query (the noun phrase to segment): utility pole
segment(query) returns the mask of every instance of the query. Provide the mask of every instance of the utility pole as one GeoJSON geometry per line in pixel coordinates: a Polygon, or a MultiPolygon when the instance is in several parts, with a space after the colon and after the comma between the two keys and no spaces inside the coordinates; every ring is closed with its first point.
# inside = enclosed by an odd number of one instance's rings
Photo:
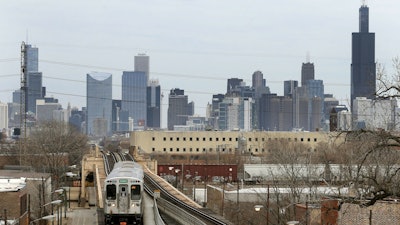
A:
{"type": "Polygon", "coordinates": [[[7,211],[8,210],[4,209],[4,224],[7,225],[7,211]]]}
{"type": "Polygon", "coordinates": [[[268,183],[267,188],[267,219],[266,217],[267,222],[266,220],[267,225],[269,225],[269,211],[270,205],[269,207],[270,199],[270,192],[269,188],[270,190],[270,186],[268,183]]]}
{"type": "Polygon", "coordinates": [[[27,52],[25,42],[22,42],[21,47],[21,64],[20,91],[20,137],[23,136],[23,141],[22,143],[21,141],[21,137],[19,142],[20,152],[20,165],[22,165],[22,155],[25,155],[25,151],[26,131],[27,127],[26,123],[27,117],[27,100],[28,96],[27,89],[28,91],[27,82],[27,52]],[[22,134],[23,131],[23,135],[22,134]]]}

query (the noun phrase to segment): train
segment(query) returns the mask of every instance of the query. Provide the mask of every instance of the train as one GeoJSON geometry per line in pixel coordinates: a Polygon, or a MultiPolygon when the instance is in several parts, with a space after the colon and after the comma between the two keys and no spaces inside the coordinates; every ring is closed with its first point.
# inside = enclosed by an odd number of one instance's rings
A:
{"type": "Polygon", "coordinates": [[[144,174],[142,166],[136,162],[132,161],[121,161],[115,163],[112,171],[107,176],[104,182],[103,198],[104,202],[104,220],[106,225],[126,225],[130,224],[143,225],[143,194],[144,190],[143,186],[144,180],[144,174]]]}

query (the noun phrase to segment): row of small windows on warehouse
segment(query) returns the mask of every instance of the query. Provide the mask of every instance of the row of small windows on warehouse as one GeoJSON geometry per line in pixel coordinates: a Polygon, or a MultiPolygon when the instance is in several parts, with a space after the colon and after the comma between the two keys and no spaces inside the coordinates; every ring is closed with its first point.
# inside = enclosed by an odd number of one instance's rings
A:
{"type": "MultiPolygon", "coordinates": [[[[296,142],[300,139],[300,142],[304,142],[305,140],[306,139],[307,142],[311,142],[312,138],[297,138],[293,138],[294,141],[296,142]]],[[[215,140],[216,141],[220,141],[220,139],[223,141],[232,141],[232,138],[224,138],[226,137],[220,138],[216,137],[215,140]]],[[[197,137],[196,138],[188,137],[189,141],[196,141],[200,141],[201,138],[197,137]]],[[[271,139],[273,138],[269,138],[266,140],[270,141],[274,140],[276,141],[280,139],[281,140],[284,138],[277,138],[271,139]]],[[[181,138],[176,136],[175,141],[180,141],[181,138]]],[[[174,141],[174,139],[173,137],[169,137],[169,141],[174,141]]],[[[186,137],[182,137],[183,142],[184,141],[188,141],[186,137]]],[[[254,141],[257,142],[259,141],[259,138],[254,138],[254,141]]],[[[263,143],[266,139],[267,138],[261,138],[261,140],[263,143]]],[[[152,141],[156,141],[156,137],[152,137],[152,141]]],[[[163,137],[163,141],[167,141],[167,137],[163,137]]],[[[203,141],[207,141],[207,138],[203,137],[202,140],[203,141]]],[[[317,142],[317,138],[313,138],[313,142],[317,142]]],[[[208,141],[213,141],[213,139],[211,136],[208,141]]],[[[251,142],[252,140],[252,138],[248,138],[248,141],[251,142]]],[[[292,139],[292,138],[287,138],[288,141],[292,141],[292,139]]],[[[239,138],[235,138],[236,143],[238,139],[239,138]]]]}
{"type": "MultiPolygon", "coordinates": [[[[169,151],[170,152],[174,152],[174,148],[176,152],[210,152],[210,153],[214,152],[214,148],[209,148],[208,151],[207,150],[207,148],[175,148],[170,147],[170,148],[163,147],[162,151],[165,152],[169,151]]],[[[179,140],[186,141],[207,141],[207,139],[208,138],[202,137],[204,138],[196,137],[197,138],[189,137],[190,138],[182,137],[172,137],[166,138],[168,137],[163,137],[163,141],[167,141],[169,138],[169,141],[181,141],[179,140]]],[[[284,138],[289,142],[293,140],[295,142],[299,141],[302,142],[317,142],[317,138],[284,138]]],[[[209,137],[208,141],[220,141],[224,142],[227,141],[232,142],[233,139],[235,139],[235,142],[238,142],[238,138],[230,138],[232,137],[227,138],[223,137],[222,138],[214,137],[216,138],[209,137]]],[[[227,148],[223,145],[222,145],[217,148],[215,148],[215,152],[227,152],[231,153],[236,149],[232,148],[227,148]]],[[[283,138],[254,138],[254,141],[257,142],[260,140],[263,142],[267,140],[270,141],[274,140],[276,141],[285,139],[283,138]]],[[[267,152],[264,148],[258,149],[260,148],[248,148],[249,153],[250,152],[257,152],[255,153],[262,152],[262,153],[267,152]]],[[[153,141],[157,141],[155,137],[151,137],[153,141]]],[[[157,150],[153,146],[152,151],[154,152],[157,150]]],[[[253,138],[248,138],[248,141],[251,142],[253,138]]],[[[266,150],[270,153],[270,149],[266,150]]]]}
{"type": "MultiPolygon", "coordinates": [[[[228,148],[228,149],[223,148],[222,147],[221,152],[225,152],[228,151],[229,153],[233,152],[233,150],[232,148],[228,148]]],[[[196,152],[200,152],[200,148],[195,148],[195,151],[194,150],[193,148],[189,148],[189,152],[196,152]]],[[[207,152],[206,149],[207,148],[202,148],[201,152],[207,152]]],[[[182,152],[187,152],[187,150],[186,148],[182,148],[182,152]]],[[[173,148],[169,148],[169,152],[173,152],[174,151],[173,148]]],[[[180,148],[176,148],[175,152],[180,152],[180,148]]],[[[163,148],[163,152],[167,152],[167,148],[163,148]]],[[[213,152],[213,148],[210,148],[208,152],[213,152]]],[[[257,148],[254,149],[255,152],[259,152],[259,149],[257,148]]],[[[263,148],[262,147],[261,152],[265,152],[265,149],[263,148]]],[[[152,151],[154,152],[157,150],[154,148],[152,148],[152,151]]],[[[252,149],[250,148],[247,150],[250,152],[252,152],[252,149]]],[[[219,152],[218,148],[217,150],[216,148],[216,152],[219,152]]],[[[270,149],[268,149],[268,152],[270,152],[270,149]]],[[[309,149],[309,153],[311,150],[312,149],[309,149]]],[[[316,151],[316,149],[313,150],[316,151]]]]}

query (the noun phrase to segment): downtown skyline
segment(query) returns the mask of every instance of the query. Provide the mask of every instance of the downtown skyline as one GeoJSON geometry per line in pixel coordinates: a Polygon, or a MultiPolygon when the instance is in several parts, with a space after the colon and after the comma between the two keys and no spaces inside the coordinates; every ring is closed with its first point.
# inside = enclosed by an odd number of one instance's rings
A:
{"type": "MultiPolygon", "coordinates": [[[[112,36],[112,32],[104,33],[104,37],[96,38],[90,41],[91,34],[79,41],[78,36],[71,39],[55,39],[51,41],[32,28],[19,26],[12,29],[0,39],[0,44],[4,50],[0,55],[1,71],[0,102],[10,102],[12,91],[19,88],[19,47],[28,30],[28,43],[39,48],[39,71],[43,73],[43,86],[47,87],[48,96],[58,98],[65,108],[68,103],[79,108],[85,105],[85,76],[92,71],[105,72],[113,74],[113,99],[121,99],[121,78],[123,70],[132,70],[134,66],[134,55],[145,52],[150,58],[150,79],[159,79],[164,97],[162,105],[164,118],[168,104],[167,93],[174,88],[184,89],[190,100],[195,102],[195,114],[204,115],[207,102],[211,102],[212,94],[226,93],[226,83],[228,78],[241,78],[250,86],[252,73],[259,70],[264,74],[267,85],[273,93],[283,94],[283,80],[301,80],[301,66],[306,60],[307,51],[315,67],[315,79],[324,80],[325,93],[331,93],[343,104],[349,105],[350,93],[351,33],[358,31],[358,9],[362,4],[358,1],[346,4],[339,10],[337,4],[325,3],[326,7],[307,14],[307,9],[296,7],[297,2],[288,6],[282,16],[276,16],[277,27],[272,27],[270,22],[256,19],[261,15],[261,10],[257,10],[255,6],[263,3],[256,2],[254,6],[244,6],[243,11],[244,15],[238,16],[244,21],[234,24],[229,22],[226,28],[221,26],[218,32],[205,35],[206,31],[195,33],[192,27],[187,27],[187,32],[181,27],[184,22],[176,23],[176,29],[171,29],[168,37],[158,44],[151,43],[143,44],[147,34],[149,40],[158,38],[166,28],[161,29],[158,36],[153,34],[151,28],[132,32],[137,35],[132,43],[124,42],[127,38],[114,33],[114,41],[101,40],[112,36]],[[221,36],[223,31],[237,32],[238,36],[223,40],[221,36]],[[298,17],[299,23],[304,20],[303,27],[299,26],[290,14],[298,17]],[[329,9],[337,14],[323,15],[329,9]],[[16,39],[10,39],[11,34],[20,36],[16,39]],[[265,23],[265,31],[260,30],[265,23]],[[172,38],[176,31],[176,41],[172,38]],[[254,10],[254,14],[245,13],[254,10]],[[195,38],[194,34],[203,34],[195,38]],[[172,45],[180,41],[180,45],[172,45]],[[341,10],[346,13],[339,14],[341,10]]],[[[393,1],[386,1],[382,3],[372,2],[368,4],[370,11],[370,30],[376,33],[376,60],[384,65],[389,74],[391,70],[391,59],[399,53],[395,40],[398,36],[395,32],[379,29],[388,26],[394,30],[398,22],[393,20],[382,22],[392,11],[382,12],[390,4],[398,4],[393,1]]],[[[212,9],[209,13],[221,24],[238,10],[240,4],[232,2],[233,9],[224,9],[219,16],[212,9]]],[[[199,12],[208,4],[200,5],[195,2],[191,4],[178,1],[184,7],[200,6],[199,12]]],[[[97,25],[94,20],[84,21],[76,30],[81,30],[93,23],[97,25]]],[[[173,10],[170,5],[164,7],[165,12],[158,17],[169,15],[173,10]]],[[[210,31],[217,31],[218,25],[209,23],[210,31]]],[[[313,3],[316,7],[319,3],[306,0],[303,6],[313,3]]],[[[186,16],[189,12],[177,10],[177,14],[186,16]]],[[[280,3],[274,3],[271,8],[281,8],[280,3]]],[[[101,7],[95,6],[95,14],[101,12],[101,7]]],[[[70,4],[66,4],[65,13],[69,12],[70,4]]],[[[208,27],[204,24],[192,24],[204,28],[208,27]]],[[[8,3],[4,9],[18,3],[8,3]]],[[[201,16],[193,16],[198,23],[201,16]]],[[[43,10],[47,6],[40,6],[38,11],[43,10]]],[[[39,15],[34,15],[34,19],[39,21],[39,15]]],[[[61,9],[53,5],[56,11],[61,9]]],[[[62,15],[55,19],[62,20],[62,15]]],[[[163,119],[164,127],[167,122],[163,119]]],[[[99,5],[108,5],[104,2],[99,5]]]]}

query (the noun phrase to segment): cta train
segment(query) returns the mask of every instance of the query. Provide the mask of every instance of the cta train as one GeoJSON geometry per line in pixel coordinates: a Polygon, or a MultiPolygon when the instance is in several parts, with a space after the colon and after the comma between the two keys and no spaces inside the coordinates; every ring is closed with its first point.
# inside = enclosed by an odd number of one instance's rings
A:
{"type": "Polygon", "coordinates": [[[108,175],[105,180],[103,193],[104,205],[104,219],[106,225],[118,225],[139,224],[143,224],[143,191],[144,173],[141,165],[132,161],[122,161],[115,163],[113,170],[108,175]]]}

